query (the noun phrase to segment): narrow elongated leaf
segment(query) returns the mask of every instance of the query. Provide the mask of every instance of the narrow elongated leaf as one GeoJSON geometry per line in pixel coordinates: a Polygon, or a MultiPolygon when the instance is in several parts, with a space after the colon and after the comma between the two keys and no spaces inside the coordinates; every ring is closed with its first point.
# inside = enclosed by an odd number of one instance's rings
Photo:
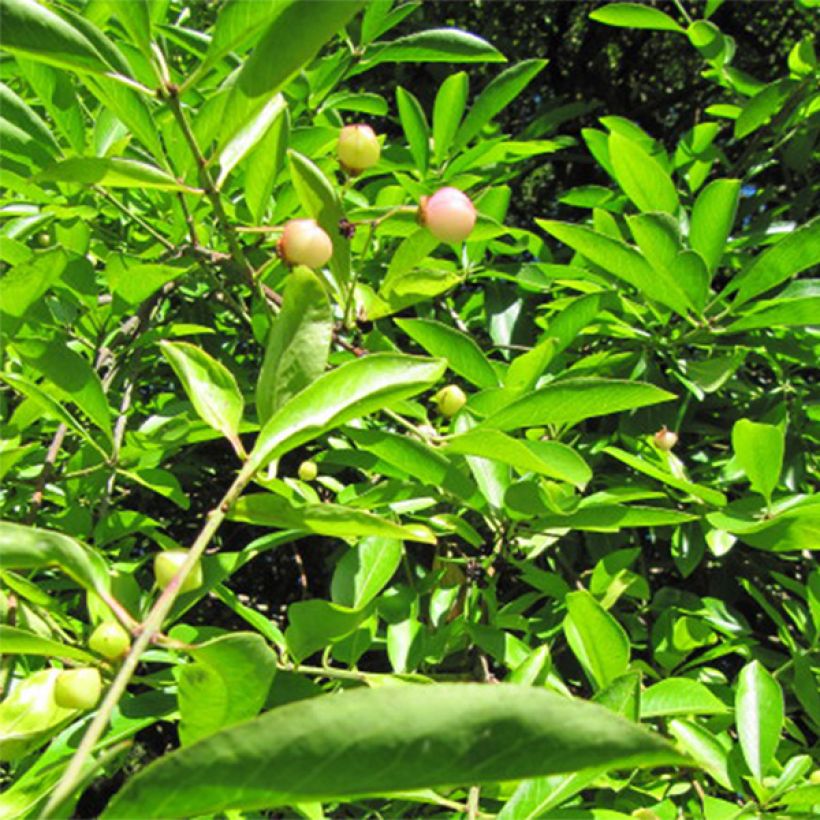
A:
{"type": "Polygon", "coordinates": [[[785,449],[784,433],[778,426],[754,422],[748,419],[741,419],[735,423],[732,432],[732,443],[736,458],[750,482],[752,489],[762,494],[768,501],[779,480],[785,449]]]}
{"type": "Polygon", "coordinates": [[[476,342],[468,335],[437,321],[424,319],[396,319],[395,323],[427,352],[431,355],[447,359],[450,369],[480,388],[498,387],[498,379],[492,366],[476,342]]]}
{"type": "Polygon", "coordinates": [[[653,385],[637,382],[589,378],[568,380],[549,385],[524,396],[485,419],[479,427],[505,430],[554,424],[574,424],[585,419],[654,404],[675,399],[674,395],[653,385]]]}
{"type": "Polygon", "coordinates": [[[721,179],[713,181],[702,190],[695,203],[692,214],[689,238],[692,249],[699,253],[706,264],[710,274],[714,273],[722,258],[726,242],[734,223],[741,185],[740,180],[732,179],[721,179]]]}
{"type": "Polygon", "coordinates": [[[156,167],[142,162],[121,158],[87,158],[75,157],[57,163],[43,170],[37,177],[40,181],[53,182],[72,182],[90,185],[100,185],[106,187],[151,188],[167,190],[192,191],[188,186],[156,167]]]}
{"type": "Polygon", "coordinates": [[[96,659],[94,655],[78,647],[61,643],[26,630],[6,625],[0,625],[0,647],[4,654],[19,655],[38,655],[50,657],[66,658],[86,663],[95,663],[96,659]]]}
{"type": "Polygon", "coordinates": [[[309,268],[299,266],[290,273],[283,295],[283,306],[271,329],[256,391],[257,412],[261,423],[267,421],[274,412],[323,373],[326,367],[332,338],[333,320],[330,304],[325,288],[317,277],[309,268]]]}
{"type": "Polygon", "coordinates": [[[780,734],[784,721],[784,706],[782,690],[773,676],[757,661],[752,661],[741,670],[736,688],[735,707],[736,723],[738,735],[745,760],[754,776],[760,782],[766,774],[771,763],[780,740],[780,734]]]}
{"type": "Polygon", "coordinates": [[[648,212],[656,211],[675,214],[680,204],[675,187],[669,175],[660,163],[639,144],[614,130],[609,137],[609,154],[616,180],[624,192],[641,211],[648,212]]]}
{"type": "Polygon", "coordinates": [[[429,388],[441,377],[447,364],[441,361],[391,354],[374,354],[350,362],[322,376],[282,407],[264,426],[259,435],[249,461],[258,467],[294,448],[352,419],[361,417],[429,388]]]}
{"type": "Polygon", "coordinates": [[[371,602],[388,583],[401,563],[403,552],[402,541],[381,537],[369,537],[361,540],[358,545],[345,554],[336,566],[331,587],[333,601],[356,610],[361,610],[371,602]]]}
{"type": "Polygon", "coordinates": [[[592,20],[609,26],[643,29],[684,32],[683,28],[671,17],[659,9],[636,3],[626,2],[622,3],[613,3],[594,10],[589,15],[592,20]]]}
{"type": "Polygon", "coordinates": [[[326,503],[318,504],[293,505],[288,500],[271,493],[246,495],[239,499],[227,516],[232,520],[243,521],[255,524],[295,530],[342,538],[371,536],[434,543],[435,537],[421,534],[414,528],[404,526],[381,516],[339,505],[326,503]]]}
{"type": "Polygon", "coordinates": [[[109,589],[110,577],[107,564],[99,555],[80,542],[66,535],[49,530],[35,528],[0,520],[0,560],[4,569],[41,569],[55,565],[76,582],[88,590],[105,593],[109,589]]]}
{"type": "Polygon", "coordinates": [[[28,134],[45,152],[52,157],[60,152],[60,148],[46,123],[15,92],[3,83],[0,83],[0,111],[3,119],[9,121],[28,134]]]}
{"type": "Polygon", "coordinates": [[[507,69],[489,83],[474,102],[455,136],[454,143],[455,147],[462,147],[469,143],[481,130],[489,122],[525,89],[530,82],[543,70],[548,61],[539,59],[529,59],[507,69]]]}
{"type": "Polygon", "coordinates": [[[103,817],[144,817],[193,816],[240,808],[266,808],[346,794],[365,794],[433,786],[516,779],[596,766],[609,768],[682,762],[679,755],[662,739],[600,707],[552,694],[542,689],[506,685],[450,684],[364,689],[306,700],[276,709],[249,723],[223,731],[189,748],[167,755],[132,778],[110,803],[103,817]]]}
{"type": "Polygon", "coordinates": [[[274,121],[267,133],[249,155],[246,165],[244,184],[246,201],[256,221],[260,222],[269,204],[276,183],[276,179],[284,164],[290,133],[290,118],[286,108],[274,121]]]}
{"type": "Polygon", "coordinates": [[[264,706],[276,669],[276,656],[260,635],[251,633],[234,633],[200,644],[189,652],[194,662],[176,667],[176,675],[179,686],[180,739],[184,746],[222,729],[255,717],[264,706]]]}
{"type": "Polygon", "coordinates": [[[690,300],[678,284],[668,276],[658,273],[637,250],[624,243],[586,227],[548,220],[536,219],[538,225],[601,268],[636,288],[646,297],[668,306],[681,315],[686,315],[690,300]]]}
{"type": "Polygon", "coordinates": [[[726,705],[709,690],[703,683],[687,678],[666,678],[648,688],[641,696],[641,718],[689,715],[708,715],[728,712],[726,705]]]}
{"type": "Polygon", "coordinates": [[[598,689],[602,689],[627,671],[630,657],[630,644],[628,636],[621,625],[587,591],[577,591],[568,594],[565,599],[568,613],[564,621],[564,631],[570,646],[591,682],[598,689]]]}
{"type": "Polygon", "coordinates": [[[430,131],[424,111],[418,99],[410,92],[399,86],[396,90],[396,100],[402,127],[415,163],[423,175],[426,174],[429,160],[430,131]]]}
{"type": "Polygon", "coordinates": [[[412,34],[386,43],[377,43],[370,47],[361,67],[355,73],[367,70],[379,64],[389,62],[437,62],[460,63],[487,62],[505,62],[506,58],[487,41],[473,34],[452,28],[434,29],[412,34]]]}
{"type": "Polygon", "coordinates": [[[753,262],[729,284],[729,291],[738,290],[734,303],[735,307],[762,293],[767,291],[803,271],[820,264],[820,216],[793,231],[756,257],[753,262]]]}
{"type": "Polygon", "coordinates": [[[84,72],[107,73],[111,68],[87,38],[62,18],[35,0],[4,0],[2,7],[2,27],[0,31],[0,44],[10,52],[23,55],[65,69],[84,72]]]}
{"type": "Polygon", "coordinates": [[[461,122],[466,103],[469,85],[469,80],[466,72],[459,72],[449,76],[441,85],[435,99],[433,114],[433,128],[434,150],[437,161],[442,162],[448,155],[450,147],[461,122]]]}
{"type": "Polygon", "coordinates": [[[194,345],[183,342],[169,342],[164,340],[160,343],[162,350],[181,382],[187,395],[198,415],[210,426],[220,432],[233,442],[238,442],[238,430],[244,407],[244,401],[233,374],[222,364],[194,345]]]}

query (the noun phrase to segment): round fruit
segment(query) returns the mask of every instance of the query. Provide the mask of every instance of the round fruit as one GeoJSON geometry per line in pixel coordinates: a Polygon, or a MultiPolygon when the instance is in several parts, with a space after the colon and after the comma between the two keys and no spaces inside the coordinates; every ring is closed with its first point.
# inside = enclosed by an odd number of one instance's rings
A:
{"type": "Polygon", "coordinates": [[[476,220],[476,210],[470,199],[460,190],[450,187],[437,190],[432,196],[422,198],[420,206],[420,222],[438,239],[445,242],[455,243],[463,241],[473,230],[476,220]]]}
{"type": "Polygon", "coordinates": [[[109,659],[115,659],[124,655],[130,649],[130,638],[128,633],[117,621],[105,621],[96,627],[89,639],[88,644],[91,650],[109,659]]]}
{"type": "Polygon", "coordinates": [[[48,233],[44,232],[36,235],[36,241],[38,246],[44,248],[49,247],[52,243],[51,237],[48,233]]]}
{"type": "Polygon", "coordinates": [[[94,708],[98,702],[101,694],[102,684],[99,672],[94,666],[63,671],[57,676],[54,689],[54,701],[61,708],[87,710],[94,708]]]}
{"type": "Polygon", "coordinates": [[[313,269],[320,268],[329,261],[333,253],[332,241],[326,232],[313,219],[296,219],[288,222],[285,226],[278,244],[278,249],[281,257],[288,263],[292,265],[304,265],[313,269]]]}
{"type": "Polygon", "coordinates": [[[343,127],[340,132],[338,147],[339,160],[346,171],[355,175],[377,164],[380,158],[381,148],[377,137],[370,125],[356,124],[343,127]]]}
{"type": "Polygon", "coordinates": [[[666,452],[670,452],[675,446],[678,440],[677,434],[670,430],[664,425],[654,436],[653,440],[657,448],[666,452]]]}
{"type": "Polygon", "coordinates": [[[298,468],[298,475],[301,480],[307,482],[312,481],[318,476],[318,468],[315,462],[308,460],[301,462],[298,468]]]}
{"type": "Polygon", "coordinates": [[[434,397],[439,413],[448,418],[453,416],[463,407],[467,400],[466,396],[459,386],[452,384],[441,389],[434,397]]]}
{"type": "MultiPolygon", "coordinates": [[[[156,554],[154,561],[154,571],[157,584],[161,589],[165,589],[174,577],[188,557],[188,552],[184,550],[169,550],[156,554]]],[[[201,586],[203,582],[203,578],[201,565],[197,562],[191,570],[179,589],[180,594],[194,590],[201,586]]]]}

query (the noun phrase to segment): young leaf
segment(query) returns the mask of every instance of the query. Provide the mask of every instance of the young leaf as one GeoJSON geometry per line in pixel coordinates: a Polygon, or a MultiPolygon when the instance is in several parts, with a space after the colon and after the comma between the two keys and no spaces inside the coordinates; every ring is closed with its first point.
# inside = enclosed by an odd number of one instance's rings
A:
{"type": "Polygon", "coordinates": [[[627,671],[630,657],[630,641],[622,626],[587,591],[575,591],[566,596],[567,613],[563,626],[567,641],[590,681],[596,689],[602,689],[627,671]]]}
{"type": "Polygon", "coordinates": [[[449,368],[479,388],[498,387],[498,379],[488,359],[472,337],[435,320],[421,319],[395,319],[395,323],[427,352],[431,355],[447,359],[449,368]]]}
{"type": "Polygon", "coordinates": [[[627,767],[681,763],[681,757],[659,737],[601,707],[557,695],[541,689],[517,686],[443,683],[432,686],[411,685],[356,690],[292,703],[159,759],[132,778],[109,805],[102,817],[141,817],[194,816],[236,809],[272,808],[305,800],[323,800],[347,794],[369,794],[437,786],[517,779],[591,767],[627,767]],[[505,749],[504,755],[487,754],[487,748],[505,749]]]}
{"type": "Polygon", "coordinates": [[[659,9],[636,3],[625,2],[621,3],[613,3],[594,10],[590,13],[590,19],[603,24],[618,27],[683,32],[684,30],[673,18],[659,9]]]}
{"type": "Polygon", "coordinates": [[[49,657],[66,658],[88,664],[97,662],[95,656],[78,647],[46,638],[29,631],[6,625],[0,625],[0,645],[3,649],[4,654],[15,655],[37,655],[49,657]]]}
{"type": "Polygon", "coordinates": [[[264,423],[284,404],[322,374],[326,367],[332,338],[333,320],[330,304],[325,287],[311,270],[302,265],[290,272],[283,295],[283,306],[271,329],[256,391],[256,405],[260,423],[264,423]]]}
{"type": "Polygon", "coordinates": [[[732,441],[735,457],[749,480],[753,490],[762,494],[769,503],[772,492],[777,485],[782,467],[785,447],[783,432],[778,426],[754,422],[748,419],[739,419],[732,428],[732,441]]]}
{"type": "Polygon", "coordinates": [[[363,539],[343,556],[337,565],[332,579],[331,592],[334,602],[360,611],[371,602],[388,583],[400,565],[403,553],[403,547],[400,540],[380,537],[370,537],[363,539]]]}
{"type": "Polygon", "coordinates": [[[89,185],[99,185],[104,187],[149,188],[192,192],[191,188],[157,167],[139,161],[117,157],[111,158],[92,158],[76,157],[61,161],[46,168],[36,178],[41,181],[60,182],[74,182],[89,185]]]}
{"type": "Polygon", "coordinates": [[[738,735],[745,760],[757,781],[762,781],[772,761],[779,742],[784,720],[784,710],[783,693],[777,681],[758,661],[752,661],[742,669],[738,678],[735,700],[735,717],[738,735]]]}
{"type": "Polygon", "coordinates": [[[192,344],[183,342],[171,342],[164,340],[160,343],[163,352],[180,380],[187,395],[198,415],[210,426],[224,435],[240,453],[242,448],[238,438],[238,430],[244,407],[244,401],[234,376],[226,367],[192,344]]]}

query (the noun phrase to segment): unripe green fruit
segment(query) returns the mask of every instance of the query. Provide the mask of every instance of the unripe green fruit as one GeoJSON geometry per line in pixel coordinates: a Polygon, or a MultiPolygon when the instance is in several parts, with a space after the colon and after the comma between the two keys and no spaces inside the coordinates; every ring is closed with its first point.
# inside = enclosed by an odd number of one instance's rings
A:
{"type": "MultiPolygon", "coordinates": [[[[154,561],[154,571],[157,584],[161,589],[165,589],[174,577],[188,557],[188,552],[184,550],[169,550],[156,554],[154,561]]],[[[201,565],[198,561],[191,570],[179,589],[180,594],[194,590],[201,586],[203,582],[203,578],[201,565]]]]}
{"type": "Polygon", "coordinates": [[[88,710],[94,708],[97,704],[101,695],[102,684],[99,672],[94,666],[63,671],[57,676],[54,689],[54,699],[56,704],[62,708],[71,709],[88,710]]]}
{"type": "Polygon", "coordinates": [[[476,220],[476,210],[471,200],[460,190],[448,186],[437,191],[431,197],[422,197],[419,214],[421,223],[438,239],[445,242],[455,243],[463,241],[473,230],[476,220]]]}
{"type": "Polygon", "coordinates": [[[314,461],[306,460],[301,463],[298,468],[298,475],[301,480],[307,482],[312,481],[318,476],[318,468],[314,461]]]}
{"type": "Polygon", "coordinates": [[[340,133],[338,145],[338,157],[345,170],[354,175],[376,165],[380,159],[381,148],[377,136],[369,125],[355,124],[343,127],[340,133]]]}
{"type": "Polygon", "coordinates": [[[448,418],[453,416],[463,407],[467,400],[466,396],[459,386],[451,384],[445,387],[437,393],[434,397],[439,413],[448,418]]]}
{"type": "Polygon", "coordinates": [[[809,776],[810,783],[820,785],[820,769],[814,769],[809,776]]]}
{"type": "Polygon", "coordinates": [[[670,430],[664,425],[654,436],[653,440],[657,448],[665,452],[670,452],[675,446],[678,440],[677,434],[670,430]]]}
{"type": "Polygon", "coordinates": [[[313,269],[321,268],[329,261],[333,253],[333,247],[331,239],[315,220],[309,219],[296,219],[288,222],[285,226],[277,247],[280,255],[286,262],[292,265],[304,265],[313,269]]]}
{"type": "Polygon", "coordinates": [[[52,243],[51,237],[48,233],[44,232],[36,235],[36,242],[38,246],[44,248],[49,247],[52,243]]]}
{"type": "Polygon", "coordinates": [[[88,644],[91,650],[109,659],[115,659],[123,656],[130,647],[130,638],[128,633],[117,621],[106,621],[96,627],[89,639],[88,644]]]}

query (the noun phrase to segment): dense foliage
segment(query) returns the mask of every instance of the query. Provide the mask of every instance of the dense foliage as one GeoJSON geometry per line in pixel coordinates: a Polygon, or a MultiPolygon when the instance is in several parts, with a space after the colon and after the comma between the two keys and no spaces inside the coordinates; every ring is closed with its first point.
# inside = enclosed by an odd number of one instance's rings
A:
{"type": "Polygon", "coordinates": [[[481,4],[284,0],[189,4],[177,0],[1,0],[0,314],[3,348],[0,443],[0,750],[3,817],[300,817],[701,818],[816,815],[820,808],[817,762],[820,508],[816,488],[820,408],[817,397],[820,236],[815,163],[820,110],[811,0],[773,6],[750,10],[729,4],[492,4],[511,15],[505,29],[481,4]],[[613,86],[589,96],[581,68],[547,62],[556,36],[571,53],[613,66],[613,86]],[[732,35],[751,15],[772,43],[767,54],[746,58],[732,35]],[[640,72],[621,72],[630,42],[664,58],[640,72]],[[674,105],[663,113],[651,104],[661,80],[673,86],[674,105]]]}

